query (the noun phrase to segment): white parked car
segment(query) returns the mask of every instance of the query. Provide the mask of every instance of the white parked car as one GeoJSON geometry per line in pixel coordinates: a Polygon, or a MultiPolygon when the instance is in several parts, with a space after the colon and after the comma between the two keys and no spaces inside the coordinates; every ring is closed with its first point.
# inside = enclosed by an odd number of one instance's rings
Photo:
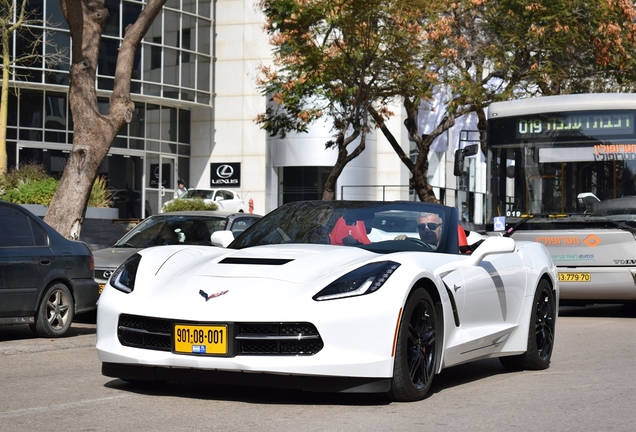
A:
{"type": "Polygon", "coordinates": [[[97,350],[104,375],[131,382],[172,380],[278,386],[313,391],[368,392],[386,393],[396,401],[422,400],[430,389],[434,376],[452,365],[496,356],[507,369],[547,369],[553,351],[559,296],[557,271],[544,245],[534,242],[516,242],[510,237],[492,236],[469,246],[456,208],[416,202],[301,201],[278,207],[236,238],[227,249],[201,246],[167,246],[140,250],[114,272],[98,303],[97,350]],[[433,214],[437,221],[421,221],[433,214]]]}
{"type": "MultiPolygon", "coordinates": [[[[198,198],[203,199],[206,203],[213,202],[217,204],[219,211],[223,211],[235,213],[245,212],[245,204],[241,197],[235,192],[229,189],[212,189],[192,188],[176,199],[187,199],[198,198]]],[[[164,203],[164,207],[169,203],[173,201],[173,199],[164,203]]],[[[162,206],[160,213],[164,211],[162,206]]]]}

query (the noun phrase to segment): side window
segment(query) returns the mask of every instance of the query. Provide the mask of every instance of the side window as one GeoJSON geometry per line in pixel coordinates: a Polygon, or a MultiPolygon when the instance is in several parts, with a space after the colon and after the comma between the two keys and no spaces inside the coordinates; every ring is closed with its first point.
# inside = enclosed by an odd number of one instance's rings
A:
{"type": "Polygon", "coordinates": [[[249,227],[255,222],[255,219],[249,218],[245,218],[243,219],[236,219],[233,224],[231,230],[234,234],[239,234],[241,233],[249,227]]]}
{"type": "Polygon", "coordinates": [[[0,234],[0,247],[17,247],[32,246],[34,245],[34,241],[31,229],[31,225],[28,216],[12,208],[0,206],[0,234]]]}
{"type": "Polygon", "coordinates": [[[36,222],[31,219],[29,219],[32,231],[35,246],[47,246],[48,242],[46,232],[36,222]]]}

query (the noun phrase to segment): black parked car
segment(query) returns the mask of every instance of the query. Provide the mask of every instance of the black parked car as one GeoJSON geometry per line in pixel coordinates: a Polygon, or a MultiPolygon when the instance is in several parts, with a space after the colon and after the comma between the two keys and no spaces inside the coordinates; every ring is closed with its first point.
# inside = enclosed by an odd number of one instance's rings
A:
{"type": "Polygon", "coordinates": [[[46,337],[59,337],[64,335],[69,328],[75,315],[95,309],[98,296],[98,286],[93,278],[94,262],[92,253],[85,243],[68,240],[39,218],[24,208],[16,204],[0,201],[0,324],[28,324],[36,335],[46,337]]]}

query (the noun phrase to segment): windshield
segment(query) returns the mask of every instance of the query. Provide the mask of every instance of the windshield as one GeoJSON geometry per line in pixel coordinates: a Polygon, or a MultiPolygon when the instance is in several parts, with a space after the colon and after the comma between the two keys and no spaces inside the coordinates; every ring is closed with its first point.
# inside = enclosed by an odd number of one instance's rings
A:
{"type": "Polygon", "coordinates": [[[308,201],[290,203],[280,207],[267,215],[235,240],[229,247],[238,249],[252,246],[287,243],[303,243],[328,244],[342,246],[355,246],[386,253],[404,250],[449,252],[456,253],[458,249],[457,230],[457,209],[438,205],[410,202],[308,201]]]}
{"type": "Polygon", "coordinates": [[[226,229],[227,221],[226,217],[174,215],[156,215],[145,219],[117,242],[113,247],[125,247],[144,248],[154,246],[173,244],[206,245],[211,245],[210,237],[213,232],[226,229]]]}

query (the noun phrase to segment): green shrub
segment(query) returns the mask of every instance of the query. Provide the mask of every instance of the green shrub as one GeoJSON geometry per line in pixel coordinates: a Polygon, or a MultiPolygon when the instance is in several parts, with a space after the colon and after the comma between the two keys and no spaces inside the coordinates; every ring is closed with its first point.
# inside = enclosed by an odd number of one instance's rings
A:
{"type": "Polygon", "coordinates": [[[108,188],[106,179],[102,176],[98,176],[95,180],[93,184],[89,198],[88,205],[90,207],[101,207],[103,208],[112,206],[112,192],[108,188]]]}
{"type": "MultiPolygon", "coordinates": [[[[58,187],[59,181],[47,174],[46,170],[42,165],[34,164],[27,164],[16,170],[11,170],[3,176],[0,176],[0,199],[20,204],[39,204],[48,207],[58,187]]],[[[108,207],[112,206],[111,193],[108,189],[105,178],[98,176],[93,185],[89,199],[88,206],[95,207],[108,207]]]]}
{"type": "Polygon", "coordinates": [[[175,199],[163,206],[163,212],[187,211],[218,210],[218,206],[214,203],[208,203],[206,204],[204,200],[199,198],[194,198],[190,199],[175,199]]]}
{"type": "Polygon", "coordinates": [[[17,188],[26,183],[40,181],[50,177],[43,166],[38,164],[28,164],[23,166],[18,170],[14,169],[10,170],[2,176],[0,176],[0,197],[9,190],[17,188]]]}
{"type": "Polygon", "coordinates": [[[50,177],[42,180],[29,181],[29,182],[20,184],[16,187],[6,190],[2,198],[6,201],[22,204],[39,204],[45,206],[49,206],[52,199],[58,187],[58,181],[50,177]]]}

